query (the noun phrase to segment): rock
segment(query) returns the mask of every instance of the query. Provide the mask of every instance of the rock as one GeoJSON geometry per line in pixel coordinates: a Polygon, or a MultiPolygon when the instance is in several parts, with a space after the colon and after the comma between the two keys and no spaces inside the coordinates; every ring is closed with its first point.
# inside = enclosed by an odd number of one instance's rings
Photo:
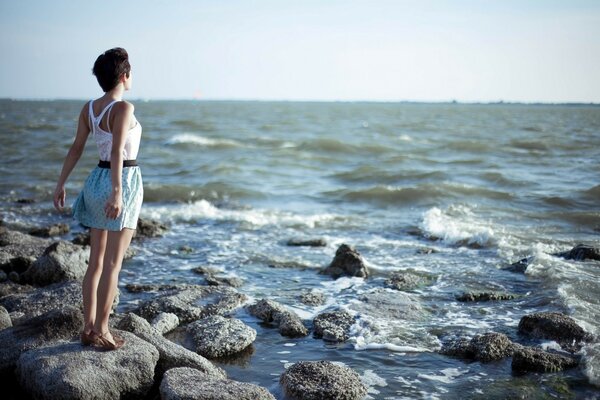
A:
{"type": "Polygon", "coordinates": [[[89,246],[90,244],[90,233],[91,232],[88,231],[79,233],[73,238],[72,243],[78,245],[85,246],[89,246]]]}
{"type": "Polygon", "coordinates": [[[8,275],[8,279],[12,282],[16,283],[20,283],[21,279],[19,274],[15,271],[11,271],[8,275]]]}
{"type": "Polygon", "coordinates": [[[384,285],[393,289],[398,290],[412,290],[427,283],[428,278],[420,275],[412,271],[394,271],[389,278],[384,281],[384,285]]]}
{"type": "Polygon", "coordinates": [[[155,316],[151,323],[152,327],[163,335],[173,330],[178,327],[179,323],[179,319],[176,314],[162,312],[155,316]]]}
{"type": "Polygon", "coordinates": [[[60,309],[54,309],[36,317],[29,319],[18,325],[7,328],[0,331],[0,375],[10,374],[14,369],[17,361],[20,355],[23,351],[44,346],[59,340],[70,340],[73,336],[78,335],[83,325],[83,316],[80,310],[75,307],[66,306],[60,309]]]}
{"type": "Polygon", "coordinates": [[[89,247],[81,247],[65,241],[60,241],[52,244],[44,251],[43,255],[36,260],[27,271],[22,274],[23,281],[30,283],[43,286],[53,283],[74,280],[79,280],[83,278],[87,269],[89,256],[89,247]]]}
{"type": "Polygon", "coordinates": [[[7,279],[8,281],[8,275],[2,270],[0,270],[0,283],[5,282],[7,279]]]}
{"type": "Polygon", "coordinates": [[[18,284],[8,280],[0,284],[0,298],[9,295],[14,294],[27,293],[36,290],[36,288],[30,285],[26,284],[18,284]]]}
{"type": "Polygon", "coordinates": [[[215,379],[195,369],[189,368],[174,368],[169,370],[164,375],[160,387],[160,395],[162,400],[272,400],[276,399],[264,388],[253,384],[224,379],[215,379]]]}
{"type": "Polygon", "coordinates": [[[512,355],[515,347],[514,345],[506,335],[499,333],[492,332],[482,335],[478,335],[470,340],[463,338],[444,344],[440,352],[442,354],[458,357],[476,360],[484,363],[499,360],[512,355]]]}
{"type": "Polygon", "coordinates": [[[13,318],[13,324],[17,325],[22,321],[42,314],[48,311],[62,308],[68,305],[76,305],[82,308],[82,291],[81,284],[75,281],[59,283],[36,289],[30,292],[13,294],[0,298],[0,304],[7,309],[9,313],[17,311],[23,313],[23,316],[17,319],[13,318]]]}
{"type": "Polygon", "coordinates": [[[36,200],[32,198],[20,198],[15,201],[18,204],[32,204],[36,202],[36,200]]]}
{"type": "Polygon", "coordinates": [[[36,258],[28,256],[15,256],[17,257],[8,258],[6,262],[3,263],[0,267],[2,271],[7,273],[14,272],[20,274],[24,272],[35,262],[36,258]]]}
{"type": "Polygon", "coordinates": [[[38,228],[30,230],[29,234],[34,236],[45,237],[60,236],[67,233],[71,230],[68,225],[64,223],[57,224],[42,228],[38,228]]]}
{"type": "Polygon", "coordinates": [[[390,318],[395,318],[401,320],[414,319],[421,319],[425,313],[422,306],[414,297],[409,294],[389,289],[378,289],[360,296],[359,297],[360,302],[351,305],[352,309],[369,315],[373,317],[390,318]]]}
{"type": "Polygon", "coordinates": [[[369,274],[368,270],[361,255],[352,247],[343,243],[337,250],[335,256],[330,265],[319,273],[330,275],[336,279],[343,275],[367,278],[369,274]]]}
{"type": "Polygon", "coordinates": [[[578,361],[574,358],[558,354],[547,352],[539,349],[528,347],[522,347],[514,352],[511,365],[513,370],[520,371],[543,372],[556,372],[575,367],[578,365],[578,361]]]}
{"type": "Polygon", "coordinates": [[[343,342],[347,340],[349,336],[348,335],[349,328],[354,324],[354,317],[347,312],[342,310],[336,310],[338,311],[326,312],[318,315],[313,321],[314,330],[313,335],[316,338],[322,338],[327,341],[336,342],[343,342]]]}
{"type": "Polygon", "coordinates": [[[4,307],[0,306],[0,330],[2,330],[8,328],[12,326],[12,322],[10,316],[8,312],[4,307]]]}
{"type": "Polygon", "coordinates": [[[208,285],[215,286],[219,286],[226,285],[231,287],[235,287],[235,288],[243,286],[243,280],[238,277],[217,277],[213,275],[206,275],[205,280],[208,285]]]}
{"type": "Polygon", "coordinates": [[[286,394],[291,397],[306,400],[355,400],[363,399],[367,393],[367,388],[362,382],[358,374],[350,368],[327,361],[301,361],[292,365],[281,375],[280,380],[286,394]]]}
{"type": "Polygon", "coordinates": [[[228,356],[240,352],[252,344],[256,338],[256,330],[248,326],[238,319],[230,318],[225,318],[221,316],[212,316],[198,320],[189,324],[186,331],[192,335],[196,348],[196,352],[205,357],[210,358],[215,358],[228,356]]]}
{"type": "Polygon", "coordinates": [[[313,291],[309,292],[305,292],[300,295],[300,301],[306,305],[315,306],[323,305],[325,302],[325,294],[321,292],[319,292],[313,290],[313,291]]]}
{"type": "Polygon", "coordinates": [[[518,332],[527,336],[539,339],[549,339],[554,340],[560,344],[563,349],[573,352],[578,351],[581,347],[581,342],[591,340],[591,336],[570,317],[564,314],[555,312],[542,312],[523,316],[518,324],[518,332]]]}
{"type": "Polygon", "coordinates": [[[210,376],[217,378],[226,378],[226,373],[220,368],[213,365],[210,361],[199,355],[165,338],[144,319],[132,313],[129,313],[122,318],[117,327],[132,333],[151,344],[159,351],[159,358],[157,367],[159,374],[163,373],[171,368],[182,367],[187,367],[194,368],[203,372],[210,376]]]}
{"type": "Polygon", "coordinates": [[[309,332],[297,315],[291,311],[287,310],[283,305],[272,300],[262,299],[256,303],[247,307],[250,314],[268,323],[273,322],[278,325],[279,332],[284,336],[293,337],[297,337],[306,336],[309,332]]]}
{"type": "Polygon", "coordinates": [[[469,302],[492,301],[511,300],[516,298],[517,296],[513,294],[504,293],[482,292],[470,292],[468,293],[464,293],[456,297],[456,300],[462,302],[469,302]]]}
{"type": "Polygon", "coordinates": [[[128,332],[117,332],[127,341],[121,349],[114,351],[102,351],[92,346],[83,347],[77,342],[58,343],[50,346],[26,351],[20,357],[17,363],[17,375],[21,385],[35,398],[54,399],[104,399],[143,398],[150,390],[153,384],[154,369],[159,357],[158,351],[150,344],[128,332]]]}
{"type": "Polygon", "coordinates": [[[238,307],[246,300],[246,296],[231,288],[223,286],[176,285],[172,288],[163,291],[159,289],[159,296],[145,301],[141,304],[135,312],[148,320],[152,320],[157,315],[162,312],[166,312],[176,314],[182,323],[186,323],[212,315],[220,315],[228,313],[238,307]]]}
{"type": "Polygon", "coordinates": [[[167,230],[167,226],[157,221],[138,218],[137,228],[134,237],[139,239],[140,238],[150,238],[159,237],[163,235],[167,230]]]}
{"type": "Polygon", "coordinates": [[[503,268],[503,269],[511,272],[520,273],[524,273],[526,270],[528,266],[534,259],[533,255],[532,257],[530,257],[524,258],[518,261],[513,263],[508,266],[503,268]]]}
{"type": "Polygon", "coordinates": [[[184,254],[190,254],[194,252],[193,248],[187,245],[181,245],[178,249],[178,251],[184,254]]]}
{"type": "Polygon", "coordinates": [[[416,250],[416,254],[431,254],[439,252],[436,249],[428,247],[424,247],[416,250]]]}
{"type": "Polygon", "coordinates": [[[553,255],[564,258],[568,260],[582,261],[589,260],[593,260],[600,261],[600,248],[593,247],[588,245],[580,244],[568,251],[553,254],[553,255]]]}
{"type": "Polygon", "coordinates": [[[28,267],[32,259],[37,259],[51,243],[48,239],[39,238],[26,234],[1,228],[0,231],[0,267],[7,273],[15,269],[19,272],[23,272],[24,269],[20,270],[11,265],[14,261],[18,264],[27,264],[26,267],[28,267]]]}
{"type": "Polygon", "coordinates": [[[213,275],[222,272],[222,270],[219,270],[215,268],[202,266],[201,266],[191,269],[191,271],[201,275],[213,275]]]}
{"type": "Polygon", "coordinates": [[[292,238],[287,241],[287,246],[298,246],[319,247],[323,247],[327,246],[327,242],[324,239],[320,238],[312,239],[308,239],[292,238]]]}

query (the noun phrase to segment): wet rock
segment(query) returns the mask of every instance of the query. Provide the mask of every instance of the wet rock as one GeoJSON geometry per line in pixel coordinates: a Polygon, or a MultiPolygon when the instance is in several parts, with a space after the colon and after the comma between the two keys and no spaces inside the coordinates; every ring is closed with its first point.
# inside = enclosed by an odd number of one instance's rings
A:
{"type": "Polygon", "coordinates": [[[336,279],[343,275],[367,278],[369,274],[368,268],[367,268],[361,255],[352,247],[343,243],[337,250],[335,256],[330,265],[319,273],[330,275],[336,279]]]}
{"type": "Polygon", "coordinates": [[[253,384],[224,379],[215,379],[197,370],[190,368],[174,368],[169,370],[165,373],[160,386],[160,395],[162,400],[187,400],[191,399],[200,400],[276,400],[265,388],[253,384]]]}
{"type": "Polygon", "coordinates": [[[309,292],[305,292],[300,295],[300,301],[305,304],[311,306],[316,306],[323,305],[325,302],[325,294],[321,292],[315,291],[314,290],[309,292]]]}
{"type": "Polygon", "coordinates": [[[513,294],[504,293],[484,292],[471,292],[467,293],[464,293],[460,295],[456,296],[456,300],[460,302],[475,302],[492,301],[511,300],[516,298],[517,296],[513,294]]]}
{"type": "Polygon", "coordinates": [[[246,300],[246,296],[229,287],[218,286],[182,285],[165,291],[160,290],[157,297],[144,301],[135,312],[148,320],[152,320],[157,315],[162,312],[166,312],[176,314],[182,323],[186,323],[212,315],[221,315],[226,314],[240,306],[246,300]]]}
{"type": "Polygon", "coordinates": [[[34,236],[45,237],[61,236],[69,232],[70,230],[69,226],[64,223],[55,224],[47,227],[33,229],[29,231],[29,234],[34,236]]]}
{"type": "Polygon", "coordinates": [[[412,271],[394,271],[384,282],[384,286],[397,290],[413,290],[420,286],[424,285],[428,282],[428,278],[424,276],[418,274],[412,271]]]}
{"type": "Polygon", "coordinates": [[[389,289],[379,289],[359,296],[360,302],[352,305],[353,310],[364,313],[374,317],[391,318],[396,318],[400,320],[413,319],[421,319],[424,315],[424,311],[421,305],[417,300],[407,293],[396,291],[389,289]]]}
{"type": "Polygon", "coordinates": [[[591,340],[591,336],[570,317],[564,314],[556,312],[542,312],[523,316],[518,324],[518,332],[527,336],[539,339],[549,339],[554,340],[560,344],[563,349],[573,352],[578,351],[581,347],[581,342],[591,340]]]}
{"type": "Polygon", "coordinates": [[[150,238],[159,237],[163,235],[167,230],[167,226],[157,221],[138,218],[137,228],[134,237],[139,239],[140,238],[150,238]]]}
{"type": "Polygon", "coordinates": [[[529,264],[533,261],[534,257],[528,257],[520,260],[511,264],[503,269],[511,272],[520,273],[524,273],[526,270],[529,264]]]}
{"type": "Polygon", "coordinates": [[[564,258],[568,260],[582,261],[589,260],[593,260],[600,261],[600,248],[582,244],[578,244],[577,246],[568,251],[553,254],[556,256],[564,258]]]}
{"type": "Polygon", "coordinates": [[[525,372],[525,371],[538,372],[556,372],[575,367],[579,364],[575,358],[559,354],[547,352],[539,349],[528,347],[521,347],[514,352],[511,365],[513,370],[525,372]]]}
{"type": "Polygon", "coordinates": [[[348,335],[349,328],[354,324],[354,317],[347,312],[342,310],[322,313],[314,318],[313,323],[314,330],[313,335],[316,338],[322,338],[327,341],[336,342],[343,342],[347,340],[349,336],[348,335]]]}
{"type": "Polygon", "coordinates": [[[129,313],[121,319],[117,325],[118,328],[132,333],[154,346],[159,351],[159,358],[157,366],[159,375],[172,368],[181,367],[188,367],[197,369],[215,378],[226,378],[226,373],[220,368],[213,365],[210,361],[199,355],[163,337],[161,333],[153,328],[146,320],[132,313],[129,313]]]}
{"type": "Polygon", "coordinates": [[[179,323],[179,318],[174,314],[170,313],[166,313],[162,312],[155,316],[151,323],[152,327],[163,335],[173,330],[178,327],[179,323]]]}
{"type": "Polygon", "coordinates": [[[20,283],[21,279],[20,274],[15,271],[11,271],[8,275],[8,279],[12,282],[16,283],[20,283]]]}
{"type": "Polygon", "coordinates": [[[0,306],[0,330],[11,327],[12,326],[12,322],[10,316],[8,312],[4,307],[0,306]]]}
{"type": "Polygon", "coordinates": [[[190,254],[194,252],[193,248],[187,245],[183,245],[178,248],[178,251],[184,254],[190,254]]]}
{"type": "Polygon", "coordinates": [[[36,202],[36,200],[32,198],[20,198],[14,201],[18,204],[32,204],[36,202]]]}
{"type": "Polygon", "coordinates": [[[215,358],[228,356],[240,352],[252,344],[256,338],[256,330],[248,326],[238,319],[230,318],[225,318],[221,316],[212,316],[198,320],[189,324],[186,331],[191,335],[194,341],[197,353],[208,358],[215,358]]]}
{"type": "Polygon", "coordinates": [[[439,252],[436,249],[428,247],[424,247],[416,250],[416,253],[419,254],[431,254],[439,252]]]}
{"type": "Polygon", "coordinates": [[[63,308],[68,305],[76,305],[81,307],[82,303],[82,292],[81,283],[74,281],[59,283],[36,289],[32,291],[28,292],[12,294],[0,298],[0,304],[7,309],[9,313],[18,312],[22,313],[22,316],[16,319],[13,316],[13,322],[16,326],[23,320],[37,316],[51,310],[63,308]]]}
{"type": "Polygon", "coordinates": [[[48,345],[59,340],[69,340],[74,336],[78,335],[83,325],[83,316],[80,310],[75,307],[66,306],[60,309],[54,309],[36,317],[27,320],[20,324],[4,329],[0,331],[0,375],[10,374],[14,370],[17,361],[20,355],[23,351],[48,345]]]}
{"type": "Polygon", "coordinates": [[[286,395],[296,398],[306,400],[355,400],[363,399],[367,393],[367,388],[362,382],[358,374],[350,368],[327,361],[300,361],[289,367],[280,377],[280,382],[284,389],[286,395]]]}
{"type": "Polygon", "coordinates": [[[287,246],[298,246],[319,247],[323,247],[327,246],[327,242],[323,239],[321,238],[310,239],[292,238],[287,241],[287,246]]]}
{"type": "Polygon", "coordinates": [[[22,279],[26,282],[41,286],[59,282],[82,279],[87,269],[89,256],[89,247],[81,247],[65,241],[60,241],[54,243],[47,248],[42,255],[33,263],[29,269],[22,274],[22,279]]]}
{"type": "Polygon", "coordinates": [[[510,356],[514,352],[515,346],[506,335],[499,333],[492,332],[482,335],[478,335],[471,339],[461,338],[444,344],[440,353],[445,355],[475,360],[483,362],[489,362],[498,360],[510,356]]]}
{"type": "Polygon", "coordinates": [[[293,337],[299,337],[308,335],[308,331],[298,316],[293,312],[287,309],[281,304],[272,300],[262,299],[256,303],[247,307],[250,314],[268,323],[274,323],[278,325],[279,332],[284,336],[293,337]]]}
{"type": "Polygon", "coordinates": [[[114,351],[102,351],[91,346],[83,347],[77,342],[58,343],[50,346],[26,351],[20,357],[17,364],[17,375],[21,385],[35,398],[54,399],[104,399],[143,398],[150,390],[153,383],[154,369],[159,357],[158,352],[152,345],[128,332],[117,332],[127,341],[121,349],[114,351]]]}

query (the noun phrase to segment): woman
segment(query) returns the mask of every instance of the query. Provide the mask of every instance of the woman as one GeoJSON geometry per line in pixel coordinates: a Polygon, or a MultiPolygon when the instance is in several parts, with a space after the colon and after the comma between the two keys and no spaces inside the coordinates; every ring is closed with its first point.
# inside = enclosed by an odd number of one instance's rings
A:
{"type": "Polygon", "coordinates": [[[76,137],[66,157],[54,195],[54,206],[60,211],[64,206],[66,197],[65,183],[83,152],[85,143],[90,131],[98,146],[100,161],[97,167],[90,173],[81,192],[73,205],[73,215],[81,224],[90,228],[90,243],[91,247],[89,263],[82,285],[83,297],[84,323],[81,340],[84,345],[94,344],[105,349],[117,349],[124,345],[124,339],[110,333],[108,326],[109,315],[117,289],[118,277],[124,255],[136,228],[143,197],[143,191],[141,173],[136,161],[141,135],[141,127],[135,118],[133,105],[122,100],[123,93],[131,88],[132,82],[131,71],[127,52],[121,48],[113,48],[100,55],[95,62],[93,72],[105,94],[85,104],[80,112],[76,137]]]}

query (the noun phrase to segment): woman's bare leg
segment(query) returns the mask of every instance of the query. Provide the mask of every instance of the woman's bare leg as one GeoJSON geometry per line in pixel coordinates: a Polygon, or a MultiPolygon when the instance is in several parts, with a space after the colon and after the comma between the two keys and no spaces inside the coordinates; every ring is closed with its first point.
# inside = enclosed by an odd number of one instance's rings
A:
{"type": "Polygon", "coordinates": [[[90,245],[91,247],[88,267],[83,280],[82,287],[83,303],[84,325],[84,332],[89,333],[93,328],[96,316],[97,291],[98,285],[103,268],[104,257],[107,240],[107,231],[93,228],[90,228],[90,245]]]}
{"type": "MultiPolygon", "coordinates": [[[[98,333],[104,333],[108,331],[108,326],[109,314],[117,291],[118,277],[122,263],[124,254],[130,243],[134,230],[125,228],[121,231],[109,231],[107,234],[106,250],[104,256],[103,268],[98,287],[96,315],[94,326],[94,331],[98,333]]],[[[112,340],[111,334],[107,334],[107,339],[112,340]]]]}

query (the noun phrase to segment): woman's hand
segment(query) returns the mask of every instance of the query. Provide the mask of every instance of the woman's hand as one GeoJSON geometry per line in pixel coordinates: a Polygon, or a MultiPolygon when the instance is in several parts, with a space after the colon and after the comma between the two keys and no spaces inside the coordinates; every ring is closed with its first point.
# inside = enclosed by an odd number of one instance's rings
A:
{"type": "Polygon", "coordinates": [[[57,185],[53,197],[54,206],[58,211],[62,211],[63,208],[65,204],[66,196],[66,192],[64,186],[65,185],[57,185]]]}
{"type": "Polygon", "coordinates": [[[122,194],[119,192],[115,192],[113,191],[111,195],[107,201],[104,208],[106,217],[110,219],[115,219],[119,216],[122,211],[122,194]]]}

